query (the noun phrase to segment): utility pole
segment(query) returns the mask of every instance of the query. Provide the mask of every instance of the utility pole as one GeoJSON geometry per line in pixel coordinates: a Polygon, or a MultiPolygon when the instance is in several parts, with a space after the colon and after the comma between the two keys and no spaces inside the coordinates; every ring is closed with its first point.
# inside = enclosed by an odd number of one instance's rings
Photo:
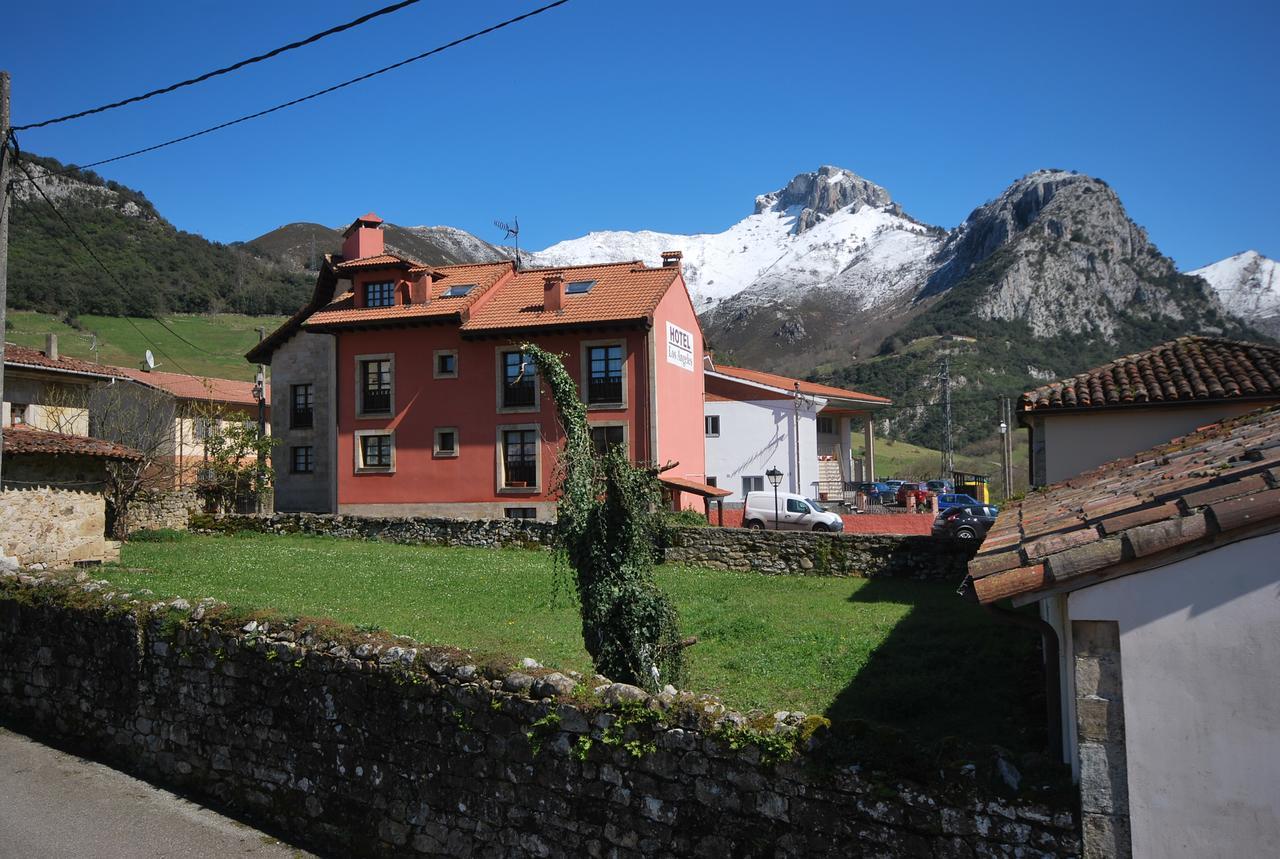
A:
{"type": "MultiPolygon", "coordinates": [[[[258,438],[260,442],[266,435],[266,420],[265,413],[266,405],[265,386],[266,382],[265,365],[259,363],[255,380],[254,393],[258,403],[258,438]]],[[[259,474],[259,489],[264,484],[265,465],[260,451],[257,461],[257,470],[259,474]]],[[[255,505],[258,513],[262,513],[262,496],[260,491],[255,493],[255,505]]],[[[265,338],[265,327],[257,327],[260,345],[265,338]]]]}
{"type": "MultiPolygon", "coordinates": [[[[10,185],[10,158],[8,145],[10,132],[10,77],[8,72],[0,71],[0,404],[3,404],[3,370],[5,315],[7,300],[7,271],[10,185]]],[[[3,462],[3,437],[0,431],[0,470],[3,462]]]]}
{"type": "Polygon", "coordinates": [[[950,479],[954,469],[952,413],[951,408],[951,390],[949,372],[949,357],[944,355],[941,360],[939,380],[941,384],[943,411],[943,442],[941,458],[942,479],[950,479]]]}
{"type": "Polygon", "coordinates": [[[1006,419],[1006,397],[998,398],[1000,440],[1001,446],[1001,458],[1002,480],[1004,491],[1004,497],[1008,498],[1012,493],[1010,482],[1009,449],[1008,439],[1011,428],[1006,419]]]}

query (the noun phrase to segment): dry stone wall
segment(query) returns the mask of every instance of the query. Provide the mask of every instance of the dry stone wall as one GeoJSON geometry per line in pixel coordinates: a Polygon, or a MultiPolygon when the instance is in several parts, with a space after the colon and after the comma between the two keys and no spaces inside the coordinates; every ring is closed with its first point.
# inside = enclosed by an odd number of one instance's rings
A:
{"type": "Polygon", "coordinates": [[[46,485],[0,490],[0,568],[7,562],[18,566],[40,568],[66,567],[78,563],[97,563],[118,559],[120,545],[105,538],[105,501],[98,492],[55,488],[46,485]]]}
{"type": "Polygon", "coordinates": [[[200,511],[202,504],[200,497],[194,489],[184,489],[175,491],[146,493],[141,495],[129,505],[128,529],[130,533],[143,530],[168,529],[177,530],[187,530],[191,516],[200,511]]]}
{"type": "Polygon", "coordinates": [[[234,618],[212,601],[157,603],[117,593],[81,573],[80,582],[0,574],[0,718],[192,794],[331,854],[357,856],[780,856],[1065,856],[1078,854],[1077,822],[1068,808],[1046,804],[1039,787],[1023,783],[1021,795],[998,799],[973,764],[939,763],[935,782],[922,786],[857,765],[823,763],[821,722],[779,713],[771,733],[751,734],[716,701],[667,690],[654,698],[633,687],[553,673],[534,665],[519,670],[479,664],[464,652],[426,649],[407,639],[351,637],[333,628],[234,618]],[[788,753],[769,763],[780,736],[788,753]]]}

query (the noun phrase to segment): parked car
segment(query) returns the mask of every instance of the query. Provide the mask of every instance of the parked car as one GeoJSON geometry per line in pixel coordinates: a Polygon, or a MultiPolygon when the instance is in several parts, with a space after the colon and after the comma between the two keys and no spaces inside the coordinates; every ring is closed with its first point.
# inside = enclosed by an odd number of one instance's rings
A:
{"type": "Polygon", "coordinates": [[[795,493],[777,492],[777,517],[775,521],[775,499],[773,492],[758,491],[747,494],[744,510],[743,523],[745,527],[755,529],[775,529],[775,522],[777,530],[839,531],[843,530],[843,519],[817,502],[795,493]]]}
{"type": "Polygon", "coordinates": [[[938,495],[938,509],[942,511],[955,507],[980,505],[981,502],[969,495],[956,493],[944,493],[938,495]]]}
{"type": "Polygon", "coordinates": [[[947,493],[955,493],[954,483],[950,480],[941,479],[943,480],[933,480],[927,481],[926,486],[928,490],[936,494],[947,493]]]}
{"type": "Polygon", "coordinates": [[[926,504],[933,496],[922,483],[904,482],[896,490],[896,502],[900,505],[908,507],[916,506],[922,501],[926,504]]]}
{"type": "Polygon", "coordinates": [[[966,540],[978,540],[984,537],[994,522],[999,512],[998,508],[993,505],[974,504],[970,505],[952,507],[939,513],[932,526],[932,534],[936,537],[948,537],[966,540]]]}
{"type": "Polygon", "coordinates": [[[893,502],[895,498],[895,489],[886,483],[881,482],[857,483],[854,489],[860,493],[864,494],[869,502],[875,504],[887,504],[893,502]]]}
{"type": "Polygon", "coordinates": [[[887,479],[880,482],[890,487],[891,491],[896,494],[897,488],[907,481],[900,479],[887,479]]]}

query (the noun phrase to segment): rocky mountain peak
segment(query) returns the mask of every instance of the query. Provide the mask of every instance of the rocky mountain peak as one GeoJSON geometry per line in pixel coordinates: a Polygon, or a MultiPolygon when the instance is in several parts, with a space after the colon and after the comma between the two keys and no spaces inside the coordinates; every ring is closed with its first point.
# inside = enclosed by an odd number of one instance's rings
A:
{"type": "Polygon", "coordinates": [[[783,189],[756,197],[755,213],[759,214],[770,209],[780,211],[795,208],[801,208],[794,230],[797,234],[813,226],[831,214],[851,206],[855,212],[865,206],[882,207],[894,202],[886,189],[846,169],[830,165],[823,165],[817,171],[798,174],[783,189]]]}

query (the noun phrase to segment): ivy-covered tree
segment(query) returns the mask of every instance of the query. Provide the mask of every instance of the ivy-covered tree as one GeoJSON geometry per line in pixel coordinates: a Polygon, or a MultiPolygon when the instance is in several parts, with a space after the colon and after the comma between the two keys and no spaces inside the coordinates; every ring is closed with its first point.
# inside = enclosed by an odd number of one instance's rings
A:
{"type": "Polygon", "coordinates": [[[533,361],[551,392],[565,436],[558,467],[557,545],[574,574],[581,611],[584,643],[598,671],[612,679],[655,690],[665,683],[678,683],[684,667],[676,610],[657,586],[653,574],[660,524],[661,495],[655,467],[632,464],[622,446],[610,446],[603,454],[597,451],[591,437],[586,410],[574,381],[558,357],[532,344],[523,344],[520,349],[533,361]]]}

